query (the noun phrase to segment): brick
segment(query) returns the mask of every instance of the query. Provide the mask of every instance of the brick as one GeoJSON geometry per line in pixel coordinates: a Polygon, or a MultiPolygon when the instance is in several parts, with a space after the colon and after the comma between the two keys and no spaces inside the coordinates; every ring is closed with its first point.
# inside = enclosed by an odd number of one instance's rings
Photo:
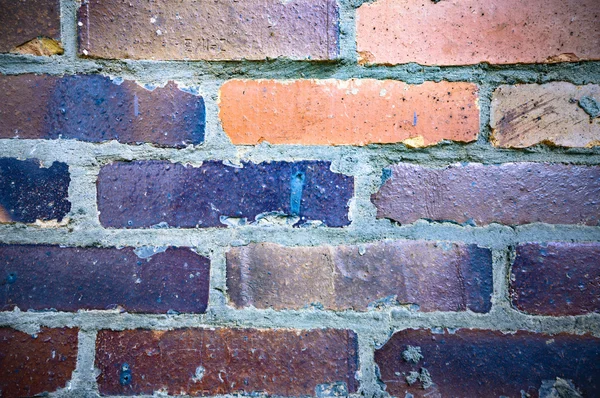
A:
{"type": "Polygon", "coordinates": [[[328,309],[339,310],[353,309],[364,310],[391,297],[397,302],[417,304],[422,311],[461,311],[488,312],[491,306],[490,298],[492,291],[492,262],[490,250],[471,245],[421,241],[387,241],[357,246],[284,247],[276,244],[264,243],[232,248],[227,254],[227,285],[230,298],[236,307],[253,306],[257,308],[299,309],[314,303],[319,303],[328,309]]]}
{"type": "Polygon", "coordinates": [[[261,392],[268,395],[291,396],[315,395],[315,389],[323,384],[344,383],[348,392],[357,392],[357,338],[353,332],[346,330],[308,330],[206,329],[181,329],[170,331],[130,330],[119,332],[104,330],[99,331],[96,343],[96,367],[100,369],[98,380],[100,394],[109,395],[153,394],[155,390],[175,395],[211,395],[261,392]]]}
{"type": "Polygon", "coordinates": [[[516,225],[539,222],[554,224],[581,224],[593,226],[600,225],[600,167],[523,162],[498,165],[458,164],[439,169],[428,168],[409,164],[398,164],[390,167],[391,176],[371,198],[377,209],[377,218],[388,218],[403,224],[411,223],[420,219],[482,225],[493,223],[516,225]]]}
{"type": "Polygon", "coordinates": [[[60,48],[60,0],[29,0],[25,1],[5,0],[0,0],[0,53],[15,52],[31,53],[31,49],[27,50],[19,47],[25,45],[25,47],[31,47],[32,42],[37,43],[44,41],[58,45],[59,49],[49,53],[43,52],[44,47],[41,48],[42,52],[34,55],[51,55],[54,53],[62,53],[62,48],[60,48]]]}
{"type": "Polygon", "coordinates": [[[519,245],[516,250],[516,257],[511,270],[510,293],[513,305],[519,310],[530,314],[541,315],[577,315],[594,312],[600,312],[600,243],[561,243],[557,242],[544,244],[534,243],[527,243],[519,245]]]}
{"type": "Polygon", "coordinates": [[[191,313],[203,313],[207,307],[209,286],[209,260],[185,248],[162,248],[149,257],[138,249],[137,254],[133,248],[74,248],[44,245],[10,245],[0,244],[0,274],[5,276],[4,287],[0,293],[0,309],[9,311],[16,307],[22,310],[45,310],[52,309],[60,311],[99,310],[122,308],[129,312],[164,313],[171,311],[191,313]]]}
{"type": "Polygon", "coordinates": [[[65,387],[71,378],[76,365],[78,342],[78,330],[69,328],[55,329],[43,328],[37,333],[32,335],[9,328],[0,328],[0,389],[3,397],[30,397],[47,392],[52,392],[65,387]]]}
{"type": "Polygon", "coordinates": [[[595,101],[597,109],[600,105],[600,85],[594,85],[576,86],[572,84],[563,82],[554,82],[542,85],[531,84],[512,86],[500,86],[493,94],[490,126],[493,130],[491,140],[495,146],[510,148],[524,148],[542,143],[566,147],[590,147],[600,145],[600,119],[598,114],[586,109],[585,101],[595,101]]]}
{"type": "Polygon", "coordinates": [[[427,65],[463,65],[484,62],[493,64],[544,63],[600,59],[600,30],[598,23],[600,4],[597,0],[535,0],[527,3],[525,8],[520,0],[500,0],[483,2],[476,0],[446,1],[393,0],[380,0],[361,6],[357,12],[357,48],[361,62],[383,64],[400,64],[412,62],[427,65]]]}
{"type": "Polygon", "coordinates": [[[257,60],[282,57],[293,59],[332,60],[339,54],[338,9],[335,0],[254,0],[250,1],[224,0],[216,2],[184,2],[173,0],[150,2],[144,0],[114,1],[88,0],[81,7],[79,13],[79,35],[80,53],[90,57],[170,60],[257,60]]]}
{"type": "Polygon", "coordinates": [[[325,226],[338,227],[348,225],[348,202],[352,198],[354,189],[353,178],[330,171],[330,163],[318,161],[256,163],[244,162],[238,168],[215,161],[204,162],[200,168],[162,161],[137,161],[127,163],[118,162],[102,167],[98,179],[98,204],[102,226],[114,228],[146,228],[159,224],[185,228],[204,227],[225,227],[224,218],[245,219],[253,221],[266,213],[276,212],[292,218],[297,216],[296,225],[304,224],[310,221],[322,222],[325,226]]]}
{"type": "Polygon", "coordinates": [[[265,141],[275,144],[332,145],[365,145],[375,143],[392,143],[403,142],[411,146],[427,146],[436,144],[443,140],[469,142],[477,139],[479,128],[479,115],[477,86],[470,83],[426,82],[417,86],[391,80],[353,79],[349,80],[306,80],[284,81],[262,80],[234,80],[226,82],[220,90],[220,116],[224,130],[234,144],[252,145],[265,141]]]}
{"type": "Polygon", "coordinates": [[[71,204],[68,198],[68,191],[70,180],[70,176],[67,163],[53,162],[50,167],[42,166],[38,160],[33,159],[22,161],[12,158],[0,158],[0,222],[14,222],[33,223],[37,220],[45,221],[52,220],[61,221],[70,212],[71,204]]]}
{"type": "Polygon", "coordinates": [[[60,77],[44,75],[19,75],[15,76],[0,76],[0,89],[5,95],[5,99],[0,105],[0,118],[4,121],[0,127],[0,138],[49,139],[74,139],[90,142],[102,142],[113,140],[128,144],[151,143],[159,146],[174,147],[184,147],[190,144],[199,144],[204,141],[205,123],[205,109],[203,97],[180,90],[173,81],[161,88],[147,89],[132,81],[114,82],[107,77],[96,75],[79,75],[60,77]]]}
{"type": "Polygon", "coordinates": [[[520,331],[513,334],[504,334],[498,331],[474,330],[461,330],[451,333],[435,334],[428,330],[407,330],[396,332],[383,347],[375,352],[375,361],[381,372],[381,377],[391,395],[403,397],[411,393],[415,397],[497,397],[501,396],[512,397],[533,396],[548,397],[553,396],[574,397],[578,396],[591,397],[600,395],[600,339],[589,335],[571,335],[565,334],[549,335],[520,331]],[[583,395],[543,395],[541,387],[556,384],[558,378],[569,380],[583,395]],[[420,349],[423,359],[411,361],[404,359],[403,353],[408,350],[420,349]],[[415,380],[411,386],[407,382],[407,378],[415,380]]]}

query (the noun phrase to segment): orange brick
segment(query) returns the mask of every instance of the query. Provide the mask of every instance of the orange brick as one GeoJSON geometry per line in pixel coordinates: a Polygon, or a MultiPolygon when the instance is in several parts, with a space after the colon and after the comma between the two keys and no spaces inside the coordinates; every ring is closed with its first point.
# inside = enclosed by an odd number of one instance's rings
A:
{"type": "Polygon", "coordinates": [[[226,82],[220,90],[220,116],[224,130],[234,144],[252,145],[265,141],[273,144],[332,145],[364,145],[402,142],[412,147],[422,147],[436,144],[443,140],[467,142],[476,140],[479,128],[479,116],[477,86],[471,83],[427,82],[420,85],[412,85],[392,80],[353,79],[348,81],[334,80],[307,80],[285,81],[261,80],[234,80],[226,82]]]}
{"type": "Polygon", "coordinates": [[[459,65],[486,62],[494,64],[541,63],[600,59],[600,31],[598,19],[600,12],[600,1],[594,0],[499,0],[486,1],[474,0],[445,0],[437,2],[429,0],[379,0],[373,3],[361,5],[357,13],[357,47],[361,63],[398,64],[415,62],[426,65],[459,65]]]}

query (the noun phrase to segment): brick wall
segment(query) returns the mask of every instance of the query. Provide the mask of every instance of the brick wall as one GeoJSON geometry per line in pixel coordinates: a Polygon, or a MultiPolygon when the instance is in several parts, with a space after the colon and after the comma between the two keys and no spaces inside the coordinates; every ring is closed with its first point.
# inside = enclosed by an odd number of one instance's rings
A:
{"type": "Polygon", "coordinates": [[[0,396],[19,397],[48,393],[53,397],[261,394],[284,396],[449,397],[600,397],[600,2],[594,0],[498,1],[452,0],[254,0],[234,1],[0,0],[0,396]]]}

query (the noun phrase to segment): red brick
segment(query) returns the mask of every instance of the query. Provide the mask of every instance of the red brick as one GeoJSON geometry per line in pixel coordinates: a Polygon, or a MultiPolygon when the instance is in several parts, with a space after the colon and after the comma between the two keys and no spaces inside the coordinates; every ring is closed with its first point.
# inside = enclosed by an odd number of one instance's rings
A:
{"type": "Polygon", "coordinates": [[[227,254],[227,283],[229,296],[237,307],[253,306],[258,308],[299,309],[317,302],[329,309],[340,310],[350,309],[366,310],[369,306],[393,297],[396,302],[417,304],[422,311],[462,311],[487,312],[491,305],[490,298],[492,291],[492,263],[490,250],[471,245],[421,241],[388,241],[358,246],[285,247],[275,244],[265,243],[233,248],[227,254]]]}
{"type": "Polygon", "coordinates": [[[576,315],[594,312],[600,312],[600,243],[549,243],[545,244],[531,243],[518,245],[516,252],[516,257],[511,270],[511,296],[513,304],[517,309],[530,314],[541,315],[576,315]]]}
{"type": "Polygon", "coordinates": [[[39,220],[44,221],[55,220],[62,221],[67,215],[72,207],[68,197],[68,190],[70,182],[70,175],[67,164],[60,162],[54,162],[48,167],[43,166],[38,160],[32,159],[23,161],[12,158],[0,158],[0,222],[14,222],[33,223],[39,220]]]}
{"type": "Polygon", "coordinates": [[[130,312],[164,313],[170,310],[179,312],[198,313],[204,312],[208,301],[209,279],[209,260],[185,248],[170,248],[152,255],[139,252],[141,259],[132,248],[73,248],[43,245],[0,245],[0,275],[5,275],[4,287],[0,292],[0,308],[6,311],[18,307],[22,310],[40,310],[53,309],[61,311],[102,310],[120,307],[130,312]]]}
{"type": "Polygon", "coordinates": [[[600,28],[598,22],[600,14],[600,3],[596,0],[529,0],[526,5],[520,0],[496,0],[492,1],[466,0],[457,1],[453,0],[432,1],[428,0],[379,0],[361,6],[357,12],[357,47],[361,62],[383,64],[400,64],[412,62],[428,65],[459,65],[485,62],[493,64],[542,63],[600,59],[600,28]]]}
{"type": "Polygon", "coordinates": [[[600,225],[600,167],[537,163],[509,163],[504,165],[458,164],[439,169],[428,168],[409,164],[398,164],[391,167],[391,176],[370,199],[377,206],[377,218],[388,218],[404,224],[423,219],[483,225],[493,223],[516,225],[539,222],[554,224],[583,224],[593,226],[600,225]]]}
{"type": "Polygon", "coordinates": [[[391,80],[353,79],[348,81],[336,80],[306,80],[284,81],[262,80],[233,80],[225,83],[220,90],[220,116],[224,130],[235,145],[252,145],[265,141],[274,144],[330,145],[365,145],[373,143],[392,143],[401,142],[417,147],[433,145],[445,140],[468,142],[476,140],[479,129],[479,115],[477,86],[470,83],[426,82],[417,86],[391,80]]]}
{"type": "Polygon", "coordinates": [[[254,222],[257,217],[273,212],[287,217],[299,226],[313,220],[331,227],[341,227],[349,224],[348,213],[348,203],[354,192],[353,178],[331,171],[329,162],[314,161],[254,163],[244,161],[239,168],[214,161],[206,161],[199,167],[186,166],[163,161],[138,161],[126,163],[119,162],[110,164],[101,169],[98,179],[98,201],[101,225],[114,228],[146,228],[161,223],[184,228],[205,227],[226,227],[223,218],[235,218],[254,222]]]}
{"type": "MultiPolygon", "coordinates": [[[[31,53],[31,49],[17,48],[31,41],[39,43],[38,37],[45,39],[51,39],[50,42],[60,47],[60,0],[29,0],[25,1],[5,0],[0,0],[0,53],[13,52],[18,52],[31,53]]],[[[50,55],[54,52],[35,54],[33,55],[50,55]]],[[[62,49],[56,51],[53,53],[62,53],[62,49]]]]}
{"type": "Polygon", "coordinates": [[[30,397],[47,392],[52,392],[65,387],[76,367],[78,344],[78,330],[69,328],[57,329],[42,328],[38,333],[32,335],[8,328],[0,328],[0,390],[3,397],[30,397]]]}
{"type": "Polygon", "coordinates": [[[267,330],[245,329],[185,329],[169,331],[132,330],[120,332],[103,330],[98,333],[96,345],[96,365],[100,370],[98,381],[100,393],[107,395],[151,394],[155,391],[162,391],[174,395],[211,395],[261,392],[268,395],[291,396],[314,395],[316,386],[328,383],[343,382],[349,392],[357,392],[357,339],[353,332],[345,330],[267,330]]]}
{"type": "Polygon", "coordinates": [[[137,59],[178,60],[258,60],[281,57],[296,59],[329,60],[337,57],[339,51],[338,10],[335,0],[250,0],[246,1],[228,0],[205,2],[184,2],[173,0],[149,2],[145,0],[117,1],[86,0],[79,11],[79,33],[80,53],[93,57],[118,59],[123,58],[137,59]]]}
{"type": "Polygon", "coordinates": [[[600,102],[596,102],[596,112],[586,108],[585,101],[600,101],[600,85],[594,85],[576,86],[572,84],[563,82],[555,82],[542,85],[533,84],[513,86],[500,86],[493,94],[490,126],[494,129],[490,140],[495,146],[513,148],[522,148],[542,143],[567,147],[590,147],[600,145],[600,122],[599,113],[600,102]]]}
{"type": "Polygon", "coordinates": [[[15,76],[0,76],[0,91],[4,93],[4,99],[0,105],[0,118],[4,121],[0,127],[0,138],[49,139],[74,139],[90,142],[103,142],[111,140],[129,144],[152,143],[159,146],[182,147],[191,144],[199,144],[204,141],[205,119],[204,98],[180,90],[172,81],[165,86],[149,90],[132,81],[114,82],[107,77],[96,75],[79,75],[60,77],[44,75],[20,75],[15,76]]]}
{"type": "Polygon", "coordinates": [[[538,395],[545,397],[555,396],[572,397],[580,396],[591,397],[600,396],[600,339],[589,335],[570,335],[566,334],[548,335],[521,331],[513,334],[504,334],[498,331],[470,330],[463,329],[453,333],[434,334],[427,330],[406,330],[395,333],[383,347],[375,352],[375,360],[381,372],[381,378],[391,395],[403,397],[408,393],[415,397],[520,397],[524,396],[537,397],[542,386],[549,388],[557,382],[557,378],[565,379],[584,394],[580,395],[538,395]],[[416,361],[405,360],[403,354],[409,347],[420,348],[423,359],[416,361]],[[409,372],[417,372],[420,377],[410,386],[407,379],[418,375],[409,372]],[[429,373],[431,383],[424,383],[429,373]]]}

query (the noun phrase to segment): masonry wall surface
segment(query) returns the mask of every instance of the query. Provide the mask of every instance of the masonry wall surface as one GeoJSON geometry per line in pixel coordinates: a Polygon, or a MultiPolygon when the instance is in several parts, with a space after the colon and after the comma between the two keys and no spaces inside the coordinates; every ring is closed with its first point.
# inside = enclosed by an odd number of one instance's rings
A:
{"type": "Polygon", "coordinates": [[[528,8],[513,0],[487,2],[375,0],[165,2],[74,0],[0,1],[0,297],[0,395],[17,397],[48,393],[50,397],[235,395],[408,397],[427,396],[559,396],[558,391],[600,397],[600,72],[600,3],[592,1],[534,1],[528,8]]]}

